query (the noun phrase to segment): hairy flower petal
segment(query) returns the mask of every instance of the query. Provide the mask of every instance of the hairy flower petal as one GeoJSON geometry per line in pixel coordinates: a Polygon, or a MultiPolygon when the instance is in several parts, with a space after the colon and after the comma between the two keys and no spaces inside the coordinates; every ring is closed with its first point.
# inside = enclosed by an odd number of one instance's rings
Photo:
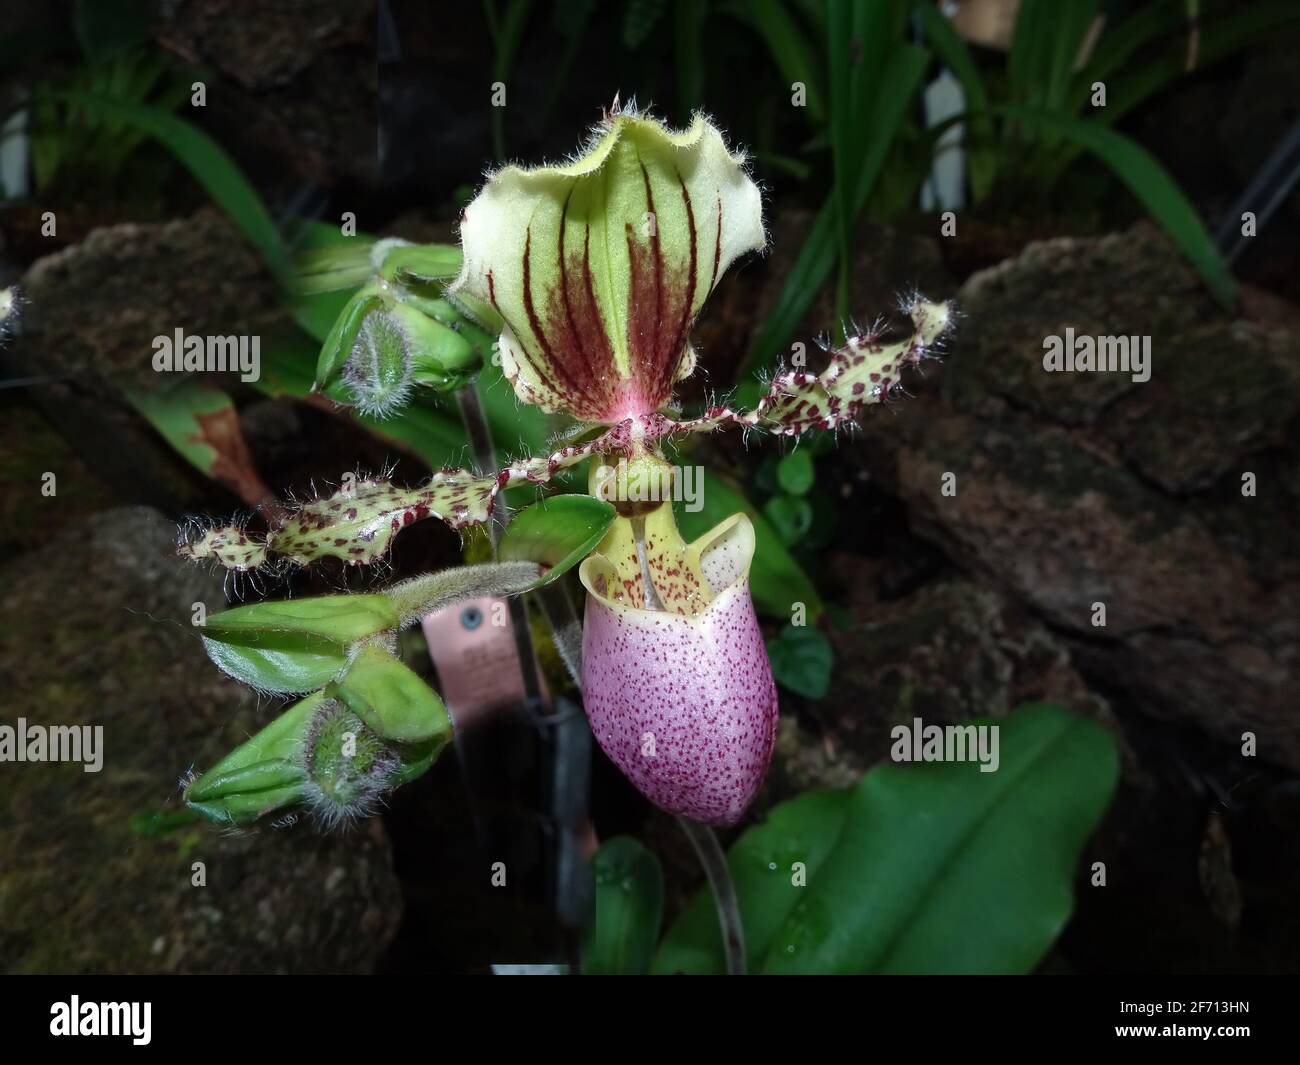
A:
{"type": "Polygon", "coordinates": [[[694,366],[687,340],[692,323],[721,274],[737,257],[766,244],[759,191],[745,171],[743,158],[729,152],[719,131],[701,115],[683,132],[672,132],[650,118],[620,112],[598,127],[586,152],[565,165],[527,169],[510,166],[493,174],[462,218],[463,269],[449,292],[470,294],[492,305],[505,321],[499,344],[502,368],[520,399],[549,411],[567,411],[582,421],[611,423],[655,411],[669,400],[673,384],[694,366]]]}

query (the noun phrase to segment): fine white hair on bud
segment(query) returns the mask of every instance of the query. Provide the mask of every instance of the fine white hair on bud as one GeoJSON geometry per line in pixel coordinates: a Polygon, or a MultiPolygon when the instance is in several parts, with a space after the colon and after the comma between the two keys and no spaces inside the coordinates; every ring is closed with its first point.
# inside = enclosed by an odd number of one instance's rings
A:
{"type": "Polygon", "coordinates": [[[11,333],[18,320],[22,300],[17,286],[10,286],[0,290],[0,341],[6,339],[11,333]]]}
{"type": "Polygon", "coordinates": [[[303,741],[302,764],[306,774],[305,799],[314,817],[327,830],[373,814],[391,785],[401,762],[393,748],[363,723],[358,716],[337,700],[328,700],[313,716],[303,741]]]}
{"type": "Polygon", "coordinates": [[[343,379],[357,408],[365,415],[382,419],[394,414],[408,402],[412,384],[411,342],[399,320],[386,312],[377,311],[365,316],[343,370],[343,379]]]}

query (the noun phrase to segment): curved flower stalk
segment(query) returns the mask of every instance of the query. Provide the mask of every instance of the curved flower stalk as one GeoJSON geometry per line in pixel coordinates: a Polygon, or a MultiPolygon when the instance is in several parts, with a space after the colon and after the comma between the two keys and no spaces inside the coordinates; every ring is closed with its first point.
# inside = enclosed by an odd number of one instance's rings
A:
{"type": "MultiPolygon", "coordinates": [[[[847,425],[897,389],[905,366],[932,354],[952,323],[950,305],[910,297],[903,306],[914,330],[902,340],[888,341],[875,331],[854,334],[832,351],[825,371],[777,373],[752,411],[714,404],[694,419],[679,419],[671,410],[673,386],[696,366],[689,336],[695,317],[729,264],[766,244],[759,190],[717,129],[699,115],[686,131],[674,132],[631,108],[606,114],[583,151],[563,165],[528,169],[511,166],[492,174],[462,217],[463,265],[444,295],[448,303],[500,332],[496,350],[519,401],[570,415],[581,424],[569,441],[547,456],[526,457],[489,476],[445,468],[414,489],[371,479],[328,497],[275,511],[262,535],[236,525],[210,527],[180,546],[181,554],[240,570],[333,557],[358,565],[379,559],[403,526],[433,516],[456,528],[487,521],[502,489],[548,482],[558,471],[592,458],[591,494],[614,503],[618,515],[580,569],[587,599],[582,676],[587,712],[602,748],[653,803],[693,820],[722,825],[737,822],[762,785],[776,733],[777,697],[746,580],[755,541],[747,518],[735,514],[692,545],[681,541],[668,503],[642,504],[668,495],[620,491],[607,472],[622,462],[633,483],[670,477],[662,449],[669,440],[736,426],[789,436],[847,425]]],[[[374,378],[358,387],[383,389],[400,378],[373,359],[353,368],[374,378]]],[[[320,363],[326,379],[341,365],[329,343],[320,363]]]]}

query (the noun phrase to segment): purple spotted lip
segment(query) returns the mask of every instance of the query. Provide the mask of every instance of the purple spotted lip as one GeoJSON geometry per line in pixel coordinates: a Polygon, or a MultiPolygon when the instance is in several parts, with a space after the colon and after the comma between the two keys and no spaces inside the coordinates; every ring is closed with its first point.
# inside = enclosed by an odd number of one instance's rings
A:
{"type": "MultiPolygon", "coordinates": [[[[583,687],[585,707],[595,736],[606,754],[651,802],[668,811],[713,826],[736,824],[754,799],[766,775],[775,742],[778,714],[776,689],[748,587],[748,572],[754,549],[754,532],[747,516],[739,514],[729,518],[687,550],[695,551],[711,600],[692,614],[685,605],[672,609],[646,609],[618,590],[617,575],[607,558],[596,554],[584,562],[580,575],[588,591],[584,626],[583,687]]],[[[646,559],[652,575],[665,556],[652,554],[646,559]]]]}

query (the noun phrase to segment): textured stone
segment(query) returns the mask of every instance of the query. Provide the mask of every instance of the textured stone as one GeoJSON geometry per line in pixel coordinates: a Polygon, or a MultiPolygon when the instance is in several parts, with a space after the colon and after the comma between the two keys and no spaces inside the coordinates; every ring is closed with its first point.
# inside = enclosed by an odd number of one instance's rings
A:
{"type": "Polygon", "coordinates": [[[192,765],[202,769],[269,720],[275,711],[211,666],[190,624],[193,603],[223,607],[220,578],[174,558],[174,527],[153,510],[121,507],[87,519],[0,572],[0,607],[6,638],[0,650],[0,685],[8,693],[3,723],[103,726],[103,769],[96,774],[69,763],[0,763],[0,808],[6,828],[0,835],[0,957],[10,972],[287,972],[372,970],[396,930],[403,908],[381,822],[373,819],[346,835],[324,835],[308,824],[234,834],[200,823],[149,836],[132,827],[134,816],[176,806],[176,780],[192,765]],[[205,862],[207,885],[191,886],[195,861],[205,862]]]}
{"type": "Polygon", "coordinates": [[[919,398],[896,407],[897,418],[868,420],[859,454],[877,478],[905,501],[912,527],[966,569],[1008,594],[1066,634],[1089,683],[1130,697],[1144,713],[1196,725],[1222,742],[1238,744],[1244,728],[1261,736],[1261,758],[1300,767],[1300,721],[1294,713],[1294,690],[1300,678],[1300,577],[1293,546],[1300,529],[1296,434],[1300,384],[1295,369],[1300,333],[1280,324],[1265,326],[1224,319],[1166,238],[1145,224],[1101,239],[1047,241],[968,281],[957,298],[962,317],[945,363],[913,386],[919,398]],[[1127,374],[1044,373],[1041,339],[1068,326],[1082,333],[1152,335],[1152,380],[1135,384],[1127,374]],[[1242,473],[1256,473],[1257,495],[1242,496],[1242,473]],[[1106,604],[1106,627],[1093,626],[1093,603],[1106,604]],[[956,474],[956,495],[941,494],[943,474],[956,474]]]}

